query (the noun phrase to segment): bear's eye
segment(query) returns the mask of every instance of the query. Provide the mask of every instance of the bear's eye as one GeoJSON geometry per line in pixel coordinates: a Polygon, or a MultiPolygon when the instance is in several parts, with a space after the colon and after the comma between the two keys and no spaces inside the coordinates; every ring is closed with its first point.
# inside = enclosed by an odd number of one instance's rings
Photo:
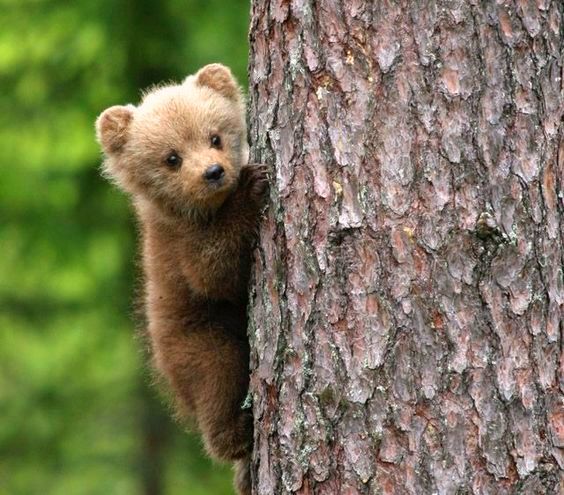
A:
{"type": "Polygon", "coordinates": [[[182,158],[174,151],[172,151],[167,157],[165,161],[166,161],[167,165],[171,167],[172,168],[177,169],[181,166],[182,162],[182,158]]]}
{"type": "Polygon", "coordinates": [[[222,145],[222,142],[220,136],[216,134],[213,134],[210,139],[211,145],[212,147],[217,149],[221,149],[222,145]]]}

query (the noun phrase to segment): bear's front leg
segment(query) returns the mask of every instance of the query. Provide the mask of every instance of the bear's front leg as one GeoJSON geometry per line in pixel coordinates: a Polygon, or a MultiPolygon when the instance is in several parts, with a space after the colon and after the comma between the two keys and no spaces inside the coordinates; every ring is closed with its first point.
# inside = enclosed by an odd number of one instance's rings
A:
{"type": "Polygon", "coordinates": [[[239,189],[254,206],[259,209],[263,206],[265,195],[268,189],[268,183],[269,179],[268,174],[268,166],[263,164],[249,164],[242,167],[239,179],[239,189]]]}
{"type": "Polygon", "coordinates": [[[255,234],[258,226],[259,214],[265,202],[265,198],[269,184],[268,169],[267,165],[251,164],[242,167],[239,176],[239,180],[237,188],[229,200],[223,205],[221,215],[221,220],[225,225],[236,226],[242,235],[251,234],[255,234]]]}

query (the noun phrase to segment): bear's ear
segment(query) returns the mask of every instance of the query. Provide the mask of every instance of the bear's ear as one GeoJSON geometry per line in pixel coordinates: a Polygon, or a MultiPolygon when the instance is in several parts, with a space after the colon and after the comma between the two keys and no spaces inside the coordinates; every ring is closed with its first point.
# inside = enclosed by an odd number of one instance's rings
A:
{"type": "Polygon", "coordinates": [[[122,106],[116,105],[105,110],[98,118],[96,122],[96,131],[97,137],[105,154],[117,153],[125,144],[127,140],[130,122],[132,121],[135,108],[133,105],[122,106]]]}
{"type": "Polygon", "coordinates": [[[239,87],[229,68],[219,63],[215,63],[204,66],[195,75],[195,81],[197,85],[208,87],[216,91],[227,98],[235,101],[239,100],[241,95],[239,87]]]}

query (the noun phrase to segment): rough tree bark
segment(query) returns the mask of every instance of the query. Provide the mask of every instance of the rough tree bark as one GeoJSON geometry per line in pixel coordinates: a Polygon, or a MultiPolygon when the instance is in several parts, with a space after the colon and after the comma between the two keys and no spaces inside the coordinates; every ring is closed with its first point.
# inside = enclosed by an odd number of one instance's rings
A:
{"type": "Polygon", "coordinates": [[[254,160],[273,165],[271,203],[262,227],[251,305],[252,389],[256,422],[253,474],[256,494],[538,494],[563,493],[564,427],[562,360],[564,175],[563,98],[564,4],[559,0],[483,1],[253,0],[251,27],[250,116],[254,160]]]}

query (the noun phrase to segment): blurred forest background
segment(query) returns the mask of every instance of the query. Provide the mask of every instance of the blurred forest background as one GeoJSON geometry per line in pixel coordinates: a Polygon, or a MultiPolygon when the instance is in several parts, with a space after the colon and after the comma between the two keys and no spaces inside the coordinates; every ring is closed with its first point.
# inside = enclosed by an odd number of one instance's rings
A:
{"type": "Polygon", "coordinates": [[[138,102],[140,90],[163,80],[179,80],[208,62],[222,62],[231,66],[242,84],[246,84],[249,1],[191,0],[0,0],[0,495],[75,494],[215,495],[232,494],[230,469],[205,460],[198,437],[184,434],[181,427],[171,421],[164,402],[150,385],[140,342],[135,339],[133,317],[135,280],[137,273],[135,224],[127,200],[99,176],[100,153],[94,137],[94,118],[109,105],[138,102]]]}

